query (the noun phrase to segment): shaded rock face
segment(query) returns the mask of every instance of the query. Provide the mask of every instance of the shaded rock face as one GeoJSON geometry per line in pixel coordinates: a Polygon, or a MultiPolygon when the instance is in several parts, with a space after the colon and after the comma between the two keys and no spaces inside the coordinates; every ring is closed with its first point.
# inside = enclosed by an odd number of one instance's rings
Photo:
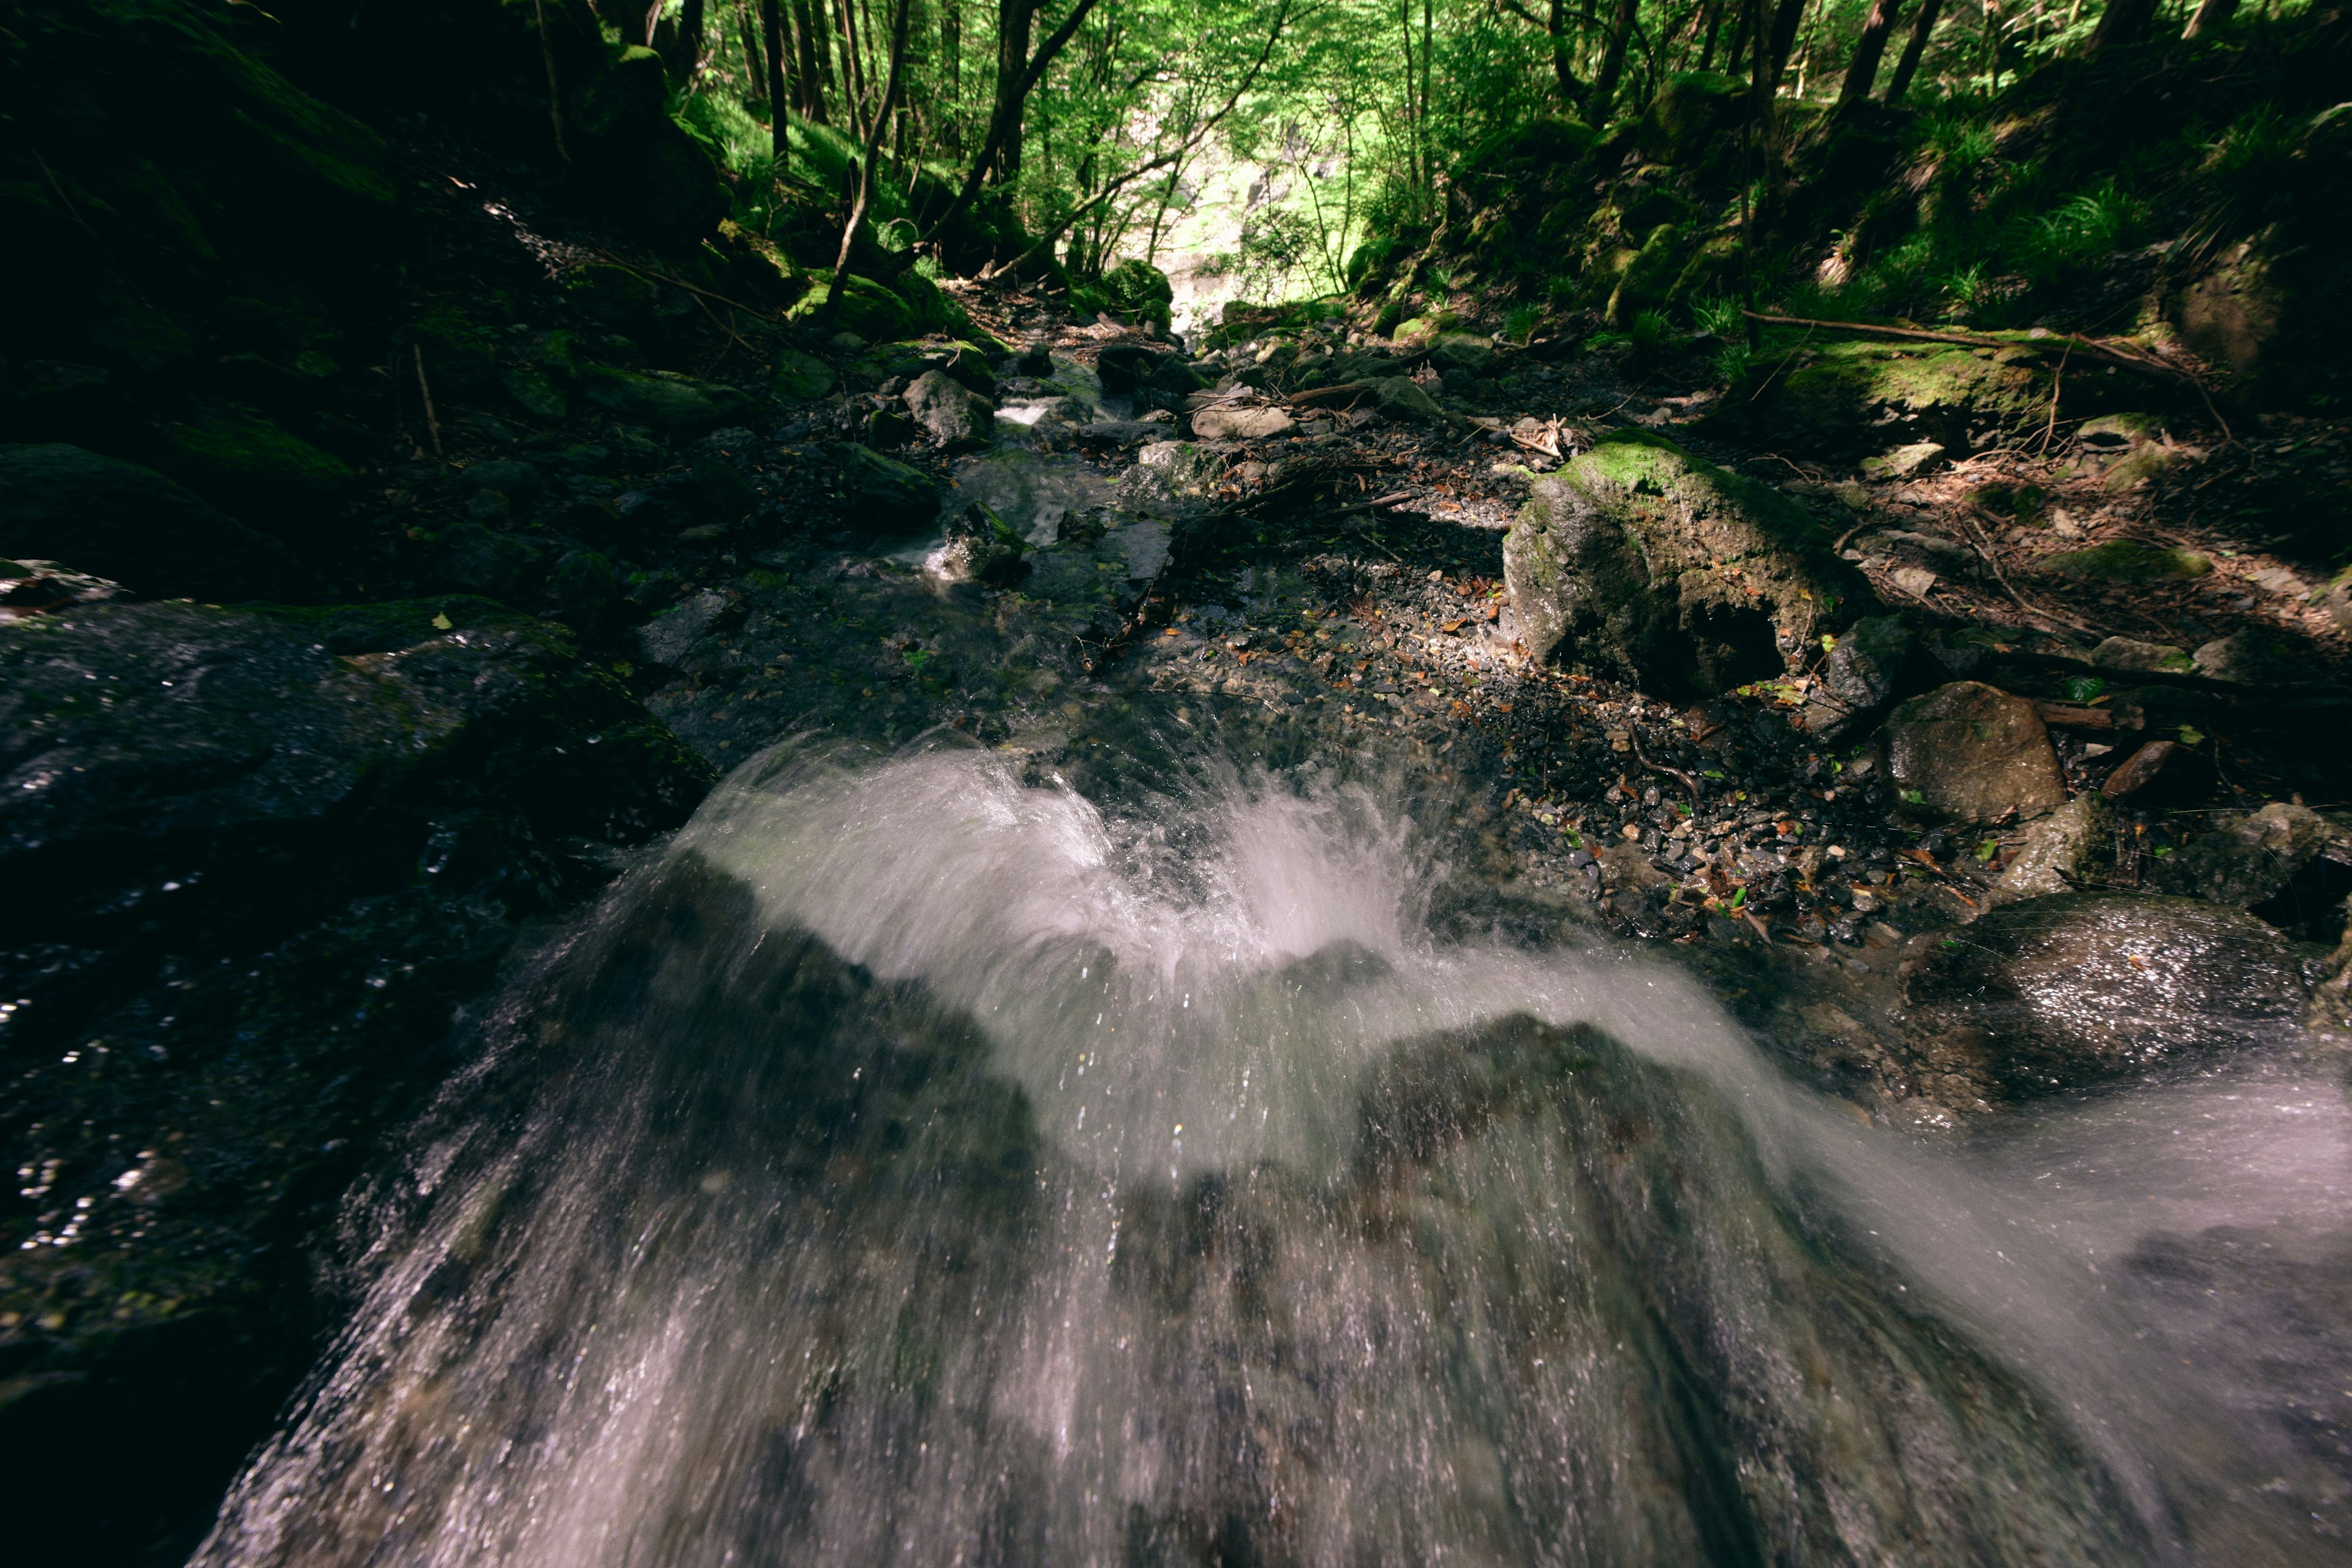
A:
{"type": "Polygon", "coordinates": [[[2064,782],[2044,725],[2032,700],[1978,682],[1953,682],[1896,708],[1885,731],[1890,772],[1906,801],[1924,814],[1971,824],[1991,823],[2011,814],[2027,820],[2053,810],[2067,799],[2064,782]]]}
{"type": "Polygon", "coordinates": [[[2294,952],[2282,933],[2247,913],[2183,898],[2064,892],[2008,904],[1939,941],[1906,966],[1905,991],[1913,1026],[1966,1058],[1985,1099],[2000,1101],[2086,1086],[2275,1039],[2294,1027],[2304,1008],[2304,988],[2294,952]]]}
{"type": "Polygon", "coordinates": [[[912,419],[950,452],[973,451],[986,446],[994,433],[994,410],[988,401],[940,370],[929,370],[915,379],[902,395],[912,419]]]}
{"type": "Polygon", "coordinates": [[[2020,854],[2006,866],[1990,896],[2000,902],[2071,891],[2112,866],[2116,812],[2105,795],[2094,792],[2076,796],[2057,808],[2033,828],[2020,854]]]}
{"type": "Polygon", "coordinates": [[[149,469],[65,444],[0,446],[0,557],[58,561],[148,595],[242,599],[264,596],[281,584],[284,554],[269,539],[227,517],[180,485],[149,469]]]}
{"type": "Polygon", "coordinates": [[[835,447],[846,499],[845,516],[880,535],[904,535],[923,529],[935,520],[940,503],[939,483],[922,471],[856,445],[844,444],[835,447]]]}
{"type": "Polygon", "coordinates": [[[1966,452],[1972,436],[2046,419],[2051,401],[2051,381],[2037,356],[1980,357],[1967,348],[1848,342],[1810,345],[1760,357],[1710,424],[1750,440],[1858,459],[1898,445],[1915,447],[1927,443],[1966,452]]]}
{"type": "Polygon", "coordinates": [[[1830,740],[1853,731],[1860,721],[1900,695],[1918,662],[1919,640],[1913,629],[1897,616],[1860,620],[1837,639],[1822,668],[1820,688],[1802,710],[1801,721],[1808,731],[1830,740]]]}
{"type": "Polygon", "coordinates": [[[2330,939],[2341,929],[2345,896],[2352,890],[2352,846],[2340,829],[2318,814],[2296,804],[2273,802],[2250,814],[2227,814],[2213,819],[2207,832],[2156,865],[2156,880],[2165,890],[2251,910],[2274,924],[2330,939]]]}
{"type": "Polygon", "coordinates": [[[1810,514],[1774,490],[1719,469],[1655,437],[1612,439],[1541,480],[1504,542],[1506,580],[1530,655],[1625,679],[1671,697],[1704,695],[1775,674],[1845,605],[1867,602],[1868,586],[1828,549],[1810,514]]]}
{"type": "Polygon", "coordinates": [[[0,878],[41,894],[0,907],[0,989],[9,999],[10,1084],[0,1102],[0,1156],[40,1177],[10,1184],[11,1246],[0,1258],[0,1465],[52,1502],[50,1520],[11,1528],[28,1561],[149,1561],[159,1532],[201,1517],[301,1374],[329,1310],[311,1271],[342,1193],[446,1073],[453,1012],[489,984],[527,918],[561,908],[608,879],[616,849],[684,819],[711,775],[607,675],[575,659],[568,633],[476,599],[449,598],[341,609],[224,611],[184,603],[90,605],[0,626],[0,878]],[[129,1489],[97,1451],[142,1478],[129,1489]]]}

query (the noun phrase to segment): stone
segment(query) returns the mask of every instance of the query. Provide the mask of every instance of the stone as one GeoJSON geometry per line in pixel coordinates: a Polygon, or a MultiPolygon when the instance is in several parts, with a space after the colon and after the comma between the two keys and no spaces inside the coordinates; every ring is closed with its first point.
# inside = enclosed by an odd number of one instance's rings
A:
{"type": "Polygon", "coordinates": [[[1970,1035],[1978,1044],[1974,1075],[1987,1100],[2012,1101],[2173,1066],[2190,1067],[2224,1052],[2283,1037],[2294,1029],[2306,1000],[2294,952],[2282,933],[2244,911],[2178,897],[2069,892],[2021,900],[1994,910],[1904,963],[1904,994],[1912,1026],[1923,1035],[1970,1035]]]}
{"type": "Polygon", "coordinates": [[[983,448],[993,437],[994,411],[991,404],[941,370],[930,370],[917,377],[902,395],[910,416],[948,452],[966,452],[983,448]]]}
{"type": "Polygon", "coordinates": [[[674,668],[705,637],[737,623],[745,612],[740,600],[717,590],[706,589],[687,598],[634,631],[634,640],[641,658],[648,665],[674,668]]]}
{"type": "Polygon", "coordinates": [[[778,397],[791,401],[813,401],[823,397],[835,384],[836,375],[831,365],[810,354],[788,349],[780,352],[770,377],[770,389],[778,397]]]}
{"type": "Polygon", "coordinates": [[[1827,740],[1848,731],[1858,720],[1880,709],[1898,695],[1919,647],[1914,630],[1897,616],[1861,619],[1837,638],[1822,668],[1819,685],[1801,715],[1806,730],[1827,740]]]}
{"type": "Polygon", "coordinates": [[[854,444],[842,443],[834,447],[844,487],[845,514],[852,522],[873,533],[903,535],[930,526],[937,519],[941,486],[928,474],[854,444]]]}
{"type": "Polygon", "coordinates": [[[579,385],[586,401],[620,417],[673,432],[698,432],[729,424],[744,424],[760,412],[753,399],[733,387],[674,373],[625,371],[608,366],[584,365],[579,385]]]}
{"type": "Polygon", "coordinates": [[[1806,509],[1774,489],[1717,468],[1658,437],[1622,431],[1531,486],[1531,495],[1503,542],[1506,584],[1528,656],[1641,684],[1665,696],[1699,697],[1779,674],[1848,608],[1872,603],[1866,581],[1832,552],[1822,530],[1806,509]]]}
{"type": "Polygon", "coordinates": [[[1770,448],[1857,458],[1885,450],[1890,437],[1909,443],[1933,441],[1950,450],[1968,450],[1971,433],[2041,426],[2049,416],[2050,377],[2036,366],[1979,358],[1967,348],[1853,342],[1826,343],[1784,342],[1757,355],[1706,424],[1709,429],[1770,448]]]}
{"type": "Polygon", "coordinates": [[[2101,480],[2102,488],[2112,492],[2126,491],[2150,484],[2185,461],[2185,455],[2167,447],[2150,444],[2138,447],[2107,468],[2101,480]]]}
{"type": "Polygon", "coordinates": [[[2251,909],[2267,904],[2287,889],[2342,835],[2323,816],[2297,804],[2273,802],[2252,813],[2226,813],[2212,820],[2205,832],[2156,864],[2156,881],[2165,891],[2201,898],[2208,901],[2251,909]]]}
{"type": "Polygon", "coordinates": [[[1938,574],[1930,568],[1916,565],[1897,566],[1888,574],[1889,579],[1896,587],[1916,597],[1925,598],[1934,588],[1939,580],[1938,574]]]}
{"type": "Polygon", "coordinates": [[[837,335],[856,334],[866,342],[888,342],[903,340],[923,330],[916,310],[898,291],[861,274],[854,274],[843,289],[838,310],[828,310],[833,291],[833,272],[826,268],[811,271],[812,286],[788,310],[787,318],[793,321],[832,325],[837,335]]]}
{"type": "Polygon", "coordinates": [[[2211,571],[2211,561],[2200,553],[2174,547],[2160,546],[2132,539],[2120,539],[2079,551],[2051,555],[2041,563],[2044,570],[2080,579],[2133,584],[2193,579],[2211,571]]]}
{"type": "Polygon", "coordinates": [[[2141,413],[2119,412],[2102,416],[2087,421],[2076,430],[2077,440],[2095,447],[2117,447],[2163,440],[2165,433],[2164,422],[2158,416],[2141,413]]]}
{"type": "Polygon", "coordinates": [[[2092,650],[2091,662],[2100,668],[2141,672],[2191,673],[2196,667],[2189,653],[2174,646],[2139,641],[2121,637],[2109,637],[2092,650]]]}
{"type": "Polygon", "coordinates": [[[1139,344],[1129,342],[1111,342],[1101,349],[1097,354],[1096,371],[1105,395],[1128,396],[1149,384],[1158,371],[1161,355],[1139,344]]]}
{"type": "Polygon", "coordinates": [[[2277,641],[2250,629],[2202,644],[2192,658],[2196,672],[2209,679],[2249,684],[2261,684],[2295,678],[2299,673],[2277,641]]]}
{"type": "Polygon", "coordinates": [[[345,462],[289,432],[254,409],[239,405],[217,404],[193,410],[187,419],[165,428],[163,467],[187,486],[246,521],[310,551],[325,543],[317,537],[321,517],[357,478],[345,462]]]}
{"type": "Polygon", "coordinates": [[[946,542],[936,558],[937,570],[948,577],[1001,585],[1015,582],[1029,573],[1024,542],[1019,533],[987,506],[973,501],[947,521],[946,542]]]}
{"type": "Polygon", "coordinates": [[[0,558],[60,563],[151,597],[257,598],[286,584],[287,570],[282,546],[222,513],[189,489],[152,470],[68,445],[0,445],[0,558]]]}
{"type": "Polygon", "coordinates": [[[2087,793],[2070,799],[2032,827],[2023,846],[2006,866],[1988,899],[1993,904],[2073,891],[2113,865],[2116,815],[2105,795],[2087,793]]]}
{"type": "Polygon", "coordinates": [[[1487,374],[1493,366],[1496,353],[1491,340],[1467,333],[1446,332],[1439,335],[1429,347],[1430,357],[1440,371],[1449,376],[1479,377],[1487,374]]]}
{"type": "Polygon", "coordinates": [[[1223,479],[1226,461],[1221,455],[1189,442],[1162,441],[1149,444],[1140,449],[1132,479],[1139,483],[1162,489],[1175,496],[1197,496],[1208,490],[1223,479]]]}
{"type": "Polygon", "coordinates": [[[1212,408],[1198,410],[1192,416],[1192,434],[1201,440],[1263,439],[1290,433],[1296,423],[1286,410],[1272,407],[1237,408],[1212,408]]]}
{"type": "Polygon", "coordinates": [[[465,489],[477,491],[492,490],[503,493],[516,500],[525,500],[537,492],[541,484],[540,471],[529,463],[509,459],[489,459],[470,465],[459,472],[459,483],[465,489]]]}
{"type": "Polygon", "coordinates": [[[440,575],[454,586],[502,601],[515,601],[536,591],[544,552],[541,546],[517,535],[495,531],[471,521],[444,531],[438,542],[440,575]]]}
{"type": "Polygon", "coordinates": [[[1939,441],[1927,440],[1895,447],[1876,457],[1864,459],[1861,466],[1866,478],[1881,480],[1911,479],[1929,471],[1942,462],[1948,455],[1946,447],[1939,441]]]}
{"type": "Polygon", "coordinates": [[[1922,815],[1971,824],[1989,824],[2009,816],[2030,820],[2053,810],[2067,799],[2064,782],[2044,725],[2032,700],[1976,681],[1955,681],[1897,707],[1886,727],[1888,767],[1904,801],[1922,815]]]}

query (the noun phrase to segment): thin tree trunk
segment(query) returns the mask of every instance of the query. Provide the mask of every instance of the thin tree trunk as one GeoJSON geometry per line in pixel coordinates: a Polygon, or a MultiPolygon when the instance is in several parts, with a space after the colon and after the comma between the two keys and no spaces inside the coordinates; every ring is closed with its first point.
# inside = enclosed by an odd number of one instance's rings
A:
{"type": "Polygon", "coordinates": [[[1565,0],[1549,0],[1546,27],[1557,84],[1563,101],[1572,108],[1581,108],[1585,96],[1585,89],[1575,75],[1565,0]]]}
{"type": "Polygon", "coordinates": [[[829,123],[829,110],[827,102],[829,41],[824,34],[822,6],[808,0],[792,0],[795,20],[795,45],[799,65],[799,100],[803,118],[815,124],[829,123]]]}
{"type": "Polygon", "coordinates": [[[979,190],[1000,148],[1008,139],[1018,142],[1024,99],[1076,31],[1097,0],[1077,0],[1068,16],[1030,58],[1008,94],[1000,75],[998,98],[986,137],[967,170],[962,186],[945,212],[934,222],[926,237],[935,237],[968,207],[979,190]]]}
{"type": "Polygon", "coordinates": [[[1885,101],[1890,105],[1899,104],[1906,94],[1921,61],[1939,16],[1942,0],[1922,0],[1922,6],[1915,20],[1906,47],[1885,91],[1885,101]]]}
{"type": "Polygon", "coordinates": [[[1593,85],[1589,108],[1591,118],[1596,130],[1604,128],[1622,74],[1638,9],[1638,0],[1620,0],[1611,25],[1606,49],[1593,85]]]}
{"type": "Polygon", "coordinates": [[[1698,69],[1704,71],[1711,70],[1721,22],[1723,6],[1719,0],[1717,4],[1711,5],[1706,12],[1705,36],[1698,69]]]}
{"type": "Polygon", "coordinates": [[[761,19],[765,37],[764,62],[768,94],[771,109],[772,151],[776,163],[775,175],[780,181],[787,175],[789,165],[788,103],[783,80],[783,38],[779,0],[761,0],[761,19]]]}
{"type": "Polygon", "coordinates": [[[2238,7],[2239,0],[2201,0],[2182,35],[2185,39],[2194,39],[2219,29],[2231,20],[2238,7]]]}
{"type": "Polygon", "coordinates": [[[897,0],[892,12],[889,53],[882,99],[876,108],[864,142],[854,203],[845,224],[833,278],[824,311],[828,323],[836,316],[851,275],[854,247],[870,205],[880,139],[899,89],[908,35],[910,0],[897,0]]]}
{"type": "Polygon", "coordinates": [[[1780,0],[1772,18],[1769,55],[1769,64],[1765,90],[1768,98],[1776,93],[1789,59],[1807,8],[1807,0],[1780,0]]]}
{"type": "Polygon", "coordinates": [[[1838,107],[1870,97],[1901,0],[1874,0],[1840,90],[1838,107]]]}
{"type": "Polygon", "coordinates": [[[737,14],[739,38],[747,75],[746,92],[756,101],[765,91],[765,75],[762,52],[748,0],[738,0],[737,14]]]}

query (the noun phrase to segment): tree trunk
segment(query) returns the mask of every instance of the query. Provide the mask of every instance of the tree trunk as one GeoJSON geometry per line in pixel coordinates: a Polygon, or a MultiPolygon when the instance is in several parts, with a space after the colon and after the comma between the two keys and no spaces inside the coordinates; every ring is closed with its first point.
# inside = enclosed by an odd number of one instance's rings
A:
{"type": "Polygon", "coordinates": [[[2202,0],[2183,33],[2184,39],[2195,39],[2218,29],[2230,22],[2238,7],[2239,0],[2202,0]]]}
{"type": "Polygon", "coordinates": [[[1772,16],[1769,58],[1769,71],[1764,90],[1768,99],[1776,93],[1796,40],[1807,6],[1807,0],[1780,0],[1772,16]]]}
{"type": "Polygon", "coordinates": [[[1622,72],[1637,11],[1638,0],[1621,0],[1610,26],[1605,52],[1591,92],[1590,115],[1595,130],[1604,129],[1622,72]]]}
{"type": "Polygon", "coordinates": [[[706,0],[685,0],[679,31],[680,81],[683,88],[690,91],[699,72],[704,44],[706,12],[706,0]]]}
{"type": "Polygon", "coordinates": [[[804,119],[818,124],[828,123],[827,89],[830,82],[830,44],[823,25],[823,6],[809,0],[793,0],[797,25],[795,28],[801,110],[804,119]]]}
{"type": "Polygon", "coordinates": [[[738,0],[737,16],[739,37],[748,77],[746,91],[755,101],[765,92],[763,57],[748,0],[738,0]]]}
{"type": "Polygon", "coordinates": [[[1547,19],[1547,31],[1558,88],[1563,101],[1572,108],[1580,108],[1585,97],[1584,88],[1574,73],[1571,46],[1567,21],[1566,0],[1549,0],[1547,19]]]}
{"type": "Polygon", "coordinates": [[[1874,0],[1841,88],[1837,105],[1841,108],[1849,103],[1870,97],[1899,5],[1899,0],[1874,0]]]}
{"type": "Polygon", "coordinates": [[[886,78],[864,141],[854,201],[845,226],[824,313],[828,322],[836,315],[851,274],[854,247],[870,205],[881,137],[900,88],[908,37],[910,0],[896,0],[891,19],[891,34],[886,78]]]}
{"type": "Polygon", "coordinates": [[[2126,47],[2142,41],[2149,31],[2158,7],[2158,0],[2113,0],[2098,24],[2090,43],[2090,52],[2095,54],[2110,47],[2126,47]]]}
{"type": "Polygon", "coordinates": [[[1885,101],[1890,105],[1899,104],[1905,96],[1920,63],[1939,16],[1942,0],[1922,0],[1922,6],[1916,18],[1907,42],[1885,94],[1885,101]]]}
{"type": "Polygon", "coordinates": [[[765,36],[764,63],[768,95],[771,107],[772,151],[776,163],[776,178],[783,179],[789,167],[788,116],[783,68],[784,43],[780,0],[761,0],[761,21],[765,36]]]}
{"type": "Polygon", "coordinates": [[[1722,17],[1723,6],[1719,0],[1717,4],[1710,5],[1706,15],[1705,36],[1698,68],[1702,72],[1711,70],[1722,17]]]}
{"type": "Polygon", "coordinates": [[[1020,174],[1023,146],[1022,123],[1024,114],[1031,38],[1036,9],[1036,0],[999,0],[998,61],[992,117],[1002,128],[991,183],[1001,184],[1012,183],[1020,174]]]}

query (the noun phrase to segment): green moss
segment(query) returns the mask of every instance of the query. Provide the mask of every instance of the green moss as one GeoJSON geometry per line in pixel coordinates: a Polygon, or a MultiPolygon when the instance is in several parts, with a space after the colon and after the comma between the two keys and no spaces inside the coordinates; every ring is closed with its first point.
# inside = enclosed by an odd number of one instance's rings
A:
{"type": "MultiPolygon", "coordinates": [[[[916,321],[915,312],[898,294],[866,276],[854,275],[845,288],[840,307],[831,316],[833,329],[850,331],[871,342],[886,342],[915,335],[922,330],[916,321]]],[[[825,310],[833,293],[833,277],[829,268],[811,271],[812,287],[787,312],[788,319],[796,321],[814,321],[825,310]]]]}
{"type": "Polygon", "coordinates": [[[771,389],[777,396],[794,401],[808,401],[822,397],[835,384],[835,376],[832,367],[815,357],[796,351],[785,350],[779,354],[770,383],[771,389]]]}
{"type": "Polygon", "coordinates": [[[2042,563],[2046,569],[2066,576],[2125,583],[2144,583],[2197,578],[2211,571],[2210,560],[2193,552],[2155,545],[2126,538],[2110,542],[2084,550],[2048,557],[2042,563]]]}
{"type": "Polygon", "coordinates": [[[314,498],[329,495],[355,476],[344,462],[284,430],[249,406],[220,404],[169,428],[165,441],[190,483],[203,492],[224,489],[251,496],[254,492],[314,498]]]}
{"type": "Polygon", "coordinates": [[[667,372],[631,372],[601,365],[583,366],[578,388],[589,402],[621,417],[670,430],[698,430],[749,419],[758,412],[752,398],[732,387],[667,372]]]}

